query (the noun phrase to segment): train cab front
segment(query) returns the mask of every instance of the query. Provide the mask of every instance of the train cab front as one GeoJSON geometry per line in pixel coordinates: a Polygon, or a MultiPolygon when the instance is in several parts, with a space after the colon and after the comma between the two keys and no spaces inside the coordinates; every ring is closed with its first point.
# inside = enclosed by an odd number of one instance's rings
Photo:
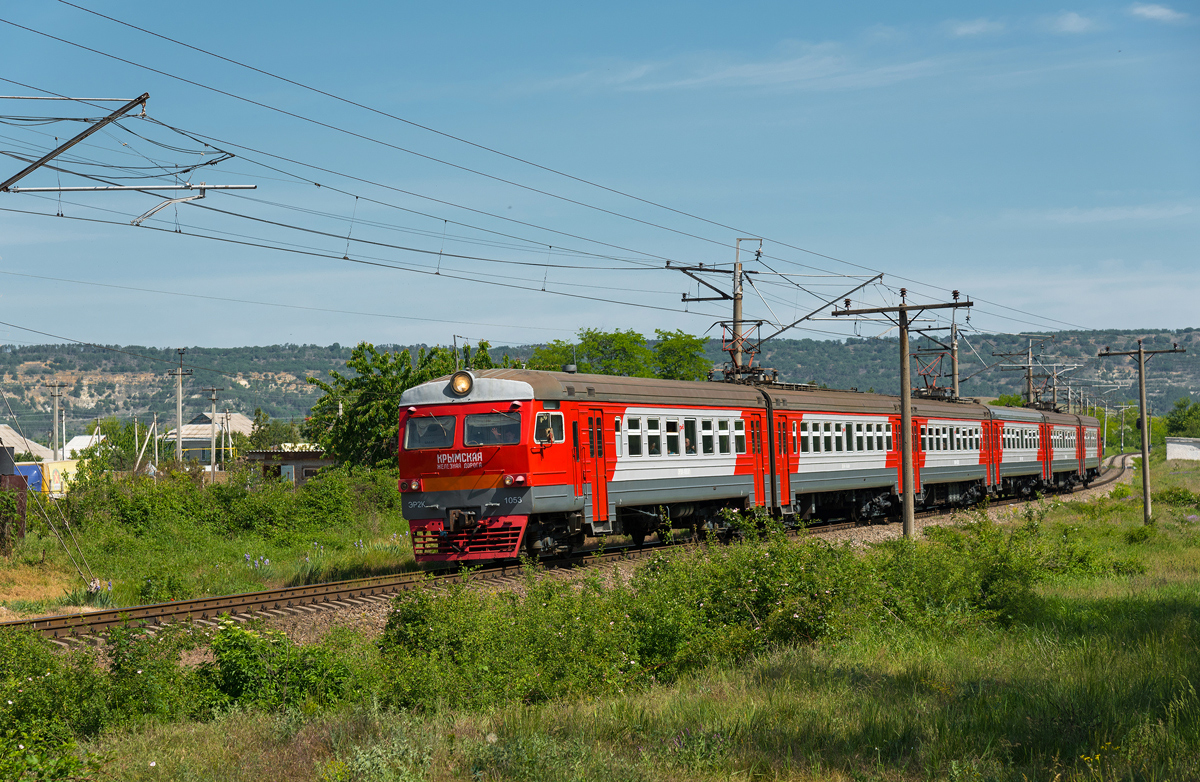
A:
{"type": "Polygon", "coordinates": [[[533,389],[525,382],[477,376],[469,371],[459,371],[452,376],[416,386],[402,394],[400,414],[399,483],[405,517],[409,520],[415,559],[420,562],[509,559],[517,556],[532,508],[528,446],[533,389]]]}

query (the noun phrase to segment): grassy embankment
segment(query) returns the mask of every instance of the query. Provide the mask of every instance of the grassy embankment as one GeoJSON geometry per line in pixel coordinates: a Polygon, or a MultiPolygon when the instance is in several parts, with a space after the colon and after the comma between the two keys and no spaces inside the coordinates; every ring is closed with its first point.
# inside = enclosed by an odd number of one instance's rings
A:
{"type": "Polygon", "coordinates": [[[1156,526],[1142,528],[1139,494],[1090,502],[1044,503],[998,527],[976,513],[916,544],[890,543],[865,551],[767,539],[655,561],[626,585],[577,589],[531,575],[523,593],[496,595],[463,587],[431,599],[416,593],[403,597],[379,642],[342,631],[303,649],[231,624],[212,636],[119,634],[109,650],[115,665],[98,672],[83,653],[55,657],[34,639],[5,638],[0,673],[14,704],[0,707],[0,731],[18,724],[40,726],[37,740],[62,752],[71,735],[108,759],[104,772],[122,779],[725,779],[736,777],[815,779],[1194,779],[1200,777],[1200,660],[1195,653],[1200,641],[1200,467],[1170,463],[1157,465],[1156,526]],[[213,662],[180,668],[176,655],[198,641],[211,647],[213,662]],[[44,667],[52,674],[15,695],[23,671],[44,667]]]}
{"type": "Polygon", "coordinates": [[[199,475],[180,472],[158,479],[97,480],[77,487],[63,499],[28,509],[28,535],[0,565],[0,605],[22,614],[53,612],[72,605],[121,606],[264,589],[274,586],[391,572],[414,567],[393,473],[335,470],[311,479],[300,490],[246,471],[233,476],[228,484],[203,486],[199,475]],[[102,593],[88,596],[79,569],[103,582],[102,593]],[[69,554],[47,522],[47,517],[71,548],[69,554]]]}

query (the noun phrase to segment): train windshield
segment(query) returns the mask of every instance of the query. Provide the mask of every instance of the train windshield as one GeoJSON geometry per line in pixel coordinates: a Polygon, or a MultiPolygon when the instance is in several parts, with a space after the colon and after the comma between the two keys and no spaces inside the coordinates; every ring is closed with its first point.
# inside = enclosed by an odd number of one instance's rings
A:
{"type": "Polygon", "coordinates": [[[464,446],[493,446],[519,443],[521,435],[521,413],[493,413],[466,415],[465,422],[464,446]]]}
{"type": "Polygon", "coordinates": [[[410,418],[407,422],[405,430],[404,446],[406,450],[453,448],[456,425],[456,416],[448,416],[424,416],[410,418]]]}

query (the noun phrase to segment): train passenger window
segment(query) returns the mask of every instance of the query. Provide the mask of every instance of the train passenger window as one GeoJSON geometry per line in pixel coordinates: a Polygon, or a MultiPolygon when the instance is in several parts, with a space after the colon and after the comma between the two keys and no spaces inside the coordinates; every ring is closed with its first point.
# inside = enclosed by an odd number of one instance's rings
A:
{"type": "Polygon", "coordinates": [[[649,456],[656,457],[661,455],[661,443],[660,420],[656,418],[649,418],[647,421],[647,451],[649,456]]]}
{"type": "Polygon", "coordinates": [[[684,424],[684,451],[685,455],[696,455],[698,451],[697,424],[696,419],[685,419],[684,424]]]}
{"type": "Polygon", "coordinates": [[[717,422],[718,428],[718,445],[720,454],[730,454],[729,420],[721,420],[717,422]]]}
{"type": "Polygon", "coordinates": [[[579,448],[580,444],[578,426],[578,421],[572,421],[572,431],[573,449],[574,459],[579,462],[579,448]]]}
{"type": "Polygon", "coordinates": [[[622,456],[622,447],[623,441],[620,417],[614,417],[615,447],[616,455],[618,458],[622,456]]]}
{"type": "Polygon", "coordinates": [[[833,439],[831,434],[832,428],[832,424],[828,422],[823,423],[824,439],[824,452],[833,452],[833,439]]]}
{"type": "MultiPolygon", "coordinates": [[[[893,446],[892,441],[892,426],[889,422],[886,426],[886,450],[890,452],[893,446]]],[[[879,443],[882,444],[882,441],[879,443]]]]}
{"type": "Polygon", "coordinates": [[[746,454],[745,422],[742,419],[734,420],[734,443],[737,454],[746,454]]]}
{"type": "Polygon", "coordinates": [[[640,418],[629,417],[626,421],[626,428],[628,444],[627,449],[628,455],[632,457],[643,455],[642,443],[641,420],[640,418]]]}
{"type": "Polygon", "coordinates": [[[821,423],[814,422],[812,425],[813,436],[812,434],[812,450],[815,452],[822,452],[822,439],[819,433],[821,430],[821,423]]]}
{"type": "Polygon", "coordinates": [[[848,422],[845,426],[846,438],[846,451],[854,451],[854,445],[853,424],[848,422]]]}
{"type": "Polygon", "coordinates": [[[807,422],[801,422],[800,425],[799,437],[800,453],[806,453],[810,451],[810,443],[807,422]]]}
{"type": "Polygon", "coordinates": [[[927,431],[925,426],[920,426],[920,434],[921,450],[928,451],[927,431]]]}
{"type": "Polygon", "coordinates": [[[668,419],[666,422],[666,451],[667,455],[679,455],[680,451],[679,436],[679,424],[678,420],[668,419]]]}
{"type": "Polygon", "coordinates": [[[864,450],[863,425],[859,423],[855,425],[856,433],[856,450],[860,451],[864,450]]]}
{"type": "Polygon", "coordinates": [[[564,417],[562,413],[552,413],[542,412],[537,414],[535,421],[535,442],[548,444],[553,443],[561,443],[565,441],[564,417]]]}
{"type": "Polygon", "coordinates": [[[415,416],[408,419],[405,429],[404,449],[411,450],[449,448],[453,447],[456,422],[456,415],[447,416],[415,416]]]}
{"type": "Polygon", "coordinates": [[[714,444],[713,421],[706,419],[701,422],[701,449],[703,454],[711,456],[714,452],[714,444]]]}
{"type": "Polygon", "coordinates": [[[867,423],[865,427],[866,436],[865,437],[866,450],[871,451],[875,450],[874,425],[873,423],[867,423]]]}

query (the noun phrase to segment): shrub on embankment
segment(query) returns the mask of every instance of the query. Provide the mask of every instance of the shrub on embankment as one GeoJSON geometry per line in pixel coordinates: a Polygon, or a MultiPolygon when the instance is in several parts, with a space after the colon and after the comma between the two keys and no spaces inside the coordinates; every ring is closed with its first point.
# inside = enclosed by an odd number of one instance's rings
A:
{"type": "Polygon", "coordinates": [[[232,472],[226,482],[210,485],[204,482],[204,475],[181,471],[166,472],[157,478],[143,475],[121,478],[104,475],[79,482],[58,504],[68,522],[80,529],[108,522],[136,535],[147,535],[182,524],[205,528],[222,534],[255,534],[265,539],[289,539],[329,524],[349,524],[371,513],[399,513],[400,501],[393,471],[345,468],[325,469],[296,489],[288,482],[262,476],[257,470],[245,468],[232,472]]]}
{"type": "Polygon", "coordinates": [[[398,706],[488,708],[507,702],[538,702],[560,697],[621,691],[656,681],[669,681],[704,666],[735,661],[776,646],[845,639],[864,629],[952,633],[983,624],[1009,624],[1035,608],[1034,584],[1055,574],[1121,572],[1137,568],[1132,560],[1097,558],[1075,544],[1069,535],[1043,534],[1038,512],[1009,532],[979,513],[959,527],[930,529],[926,540],[889,542],[864,550],[814,541],[800,546],[778,534],[727,546],[712,546],[652,559],[631,581],[603,587],[597,578],[574,585],[527,575],[524,591],[494,594],[460,585],[436,595],[416,591],[399,596],[380,645],[388,671],[387,696],[398,706]]]}

